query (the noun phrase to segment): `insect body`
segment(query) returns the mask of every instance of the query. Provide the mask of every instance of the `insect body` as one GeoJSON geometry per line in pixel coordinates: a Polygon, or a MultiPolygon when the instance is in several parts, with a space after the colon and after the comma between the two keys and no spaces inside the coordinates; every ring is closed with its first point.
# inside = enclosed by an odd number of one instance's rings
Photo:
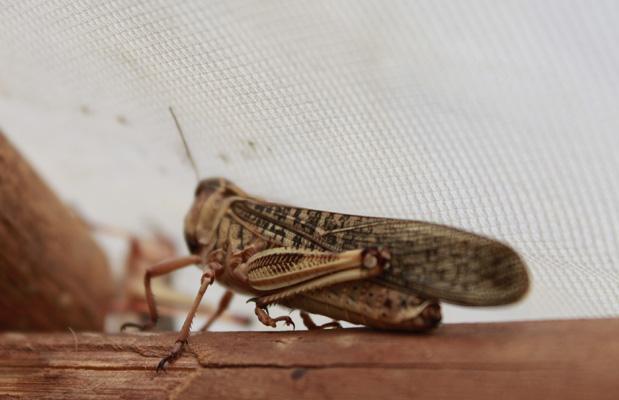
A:
{"type": "MultiPolygon", "coordinates": [[[[278,321],[293,324],[288,316],[272,318],[265,309],[269,304],[276,303],[305,311],[376,328],[421,331],[433,328],[441,321],[440,301],[472,306],[487,306],[511,303],[522,297],[527,290],[528,278],[524,264],[514,251],[502,243],[454,228],[423,222],[347,215],[287,206],[268,202],[250,196],[233,184],[223,179],[207,179],[198,184],[193,204],[185,220],[185,238],[192,255],[160,264],[148,271],[145,282],[151,315],[150,327],[156,322],[157,314],[150,286],[150,278],[192,264],[202,265],[204,271],[198,295],[180,333],[179,339],[169,355],[160,362],[158,370],[179,356],[188,337],[191,320],[207,287],[216,279],[232,291],[252,295],[256,314],[262,323],[273,327],[278,321]]],[[[310,327],[315,327],[305,312],[302,317],[310,327]]],[[[216,316],[226,307],[222,303],[216,316]]]]}

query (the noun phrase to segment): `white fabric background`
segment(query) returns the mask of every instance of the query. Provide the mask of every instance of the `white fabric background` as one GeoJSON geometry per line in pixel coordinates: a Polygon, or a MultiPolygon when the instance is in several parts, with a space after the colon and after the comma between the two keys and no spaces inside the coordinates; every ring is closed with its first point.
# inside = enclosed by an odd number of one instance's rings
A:
{"type": "MultiPolygon", "coordinates": [[[[445,308],[445,321],[565,318],[619,315],[619,204],[618,159],[619,3],[612,1],[400,1],[316,1],[310,2],[262,1],[86,1],[0,1],[0,125],[66,199],[90,218],[141,232],[153,223],[180,238],[182,218],[191,201],[195,181],[167,108],[174,106],[203,176],[225,176],[255,195],[296,205],[342,212],[426,220],[457,226],[503,240],[522,253],[530,268],[534,285],[526,300],[515,306],[492,309],[445,308]]],[[[181,285],[193,293],[198,271],[180,274],[181,285]]],[[[234,307],[251,312],[240,300],[234,307]]]]}

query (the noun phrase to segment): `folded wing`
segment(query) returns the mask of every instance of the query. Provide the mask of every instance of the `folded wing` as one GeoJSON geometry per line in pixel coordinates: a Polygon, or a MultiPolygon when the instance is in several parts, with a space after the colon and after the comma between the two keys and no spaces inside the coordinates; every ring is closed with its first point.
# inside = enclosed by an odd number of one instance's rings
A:
{"type": "Polygon", "coordinates": [[[462,305],[483,306],[507,304],[520,299],[528,289],[528,274],[524,263],[515,251],[506,245],[495,240],[447,226],[423,222],[347,215],[246,200],[240,200],[232,204],[231,209],[238,219],[253,226],[260,234],[280,245],[334,251],[352,250],[369,247],[386,247],[391,253],[391,268],[375,279],[387,285],[414,292],[424,296],[462,305]]]}

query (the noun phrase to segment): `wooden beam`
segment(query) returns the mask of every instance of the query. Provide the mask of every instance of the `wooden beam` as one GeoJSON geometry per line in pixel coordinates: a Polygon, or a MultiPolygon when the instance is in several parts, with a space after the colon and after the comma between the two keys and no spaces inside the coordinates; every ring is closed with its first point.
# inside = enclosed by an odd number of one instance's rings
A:
{"type": "Polygon", "coordinates": [[[156,374],[154,369],[160,357],[164,356],[175,340],[174,333],[152,334],[35,334],[7,333],[0,335],[0,396],[61,399],[83,398],[170,399],[225,398],[248,399],[305,399],[328,398],[380,399],[417,398],[440,399],[619,399],[619,319],[444,325],[433,333],[420,335],[353,329],[323,331],[275,332],[221,332],[198,334],[191,337],[189,351],[164,373],[156,374]]]}

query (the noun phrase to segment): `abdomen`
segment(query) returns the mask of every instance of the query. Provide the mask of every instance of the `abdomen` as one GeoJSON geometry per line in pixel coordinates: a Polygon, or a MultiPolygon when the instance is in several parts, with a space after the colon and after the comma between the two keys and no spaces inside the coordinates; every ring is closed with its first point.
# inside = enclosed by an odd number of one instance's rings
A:
{"type": "Polygon", "coordinates": [[[424,331],[434,328],[440,323],[441,315],[439,303],[426,300],[416,295],[393,289],[370,280],[361,281],[342,283],[296,296],[282,303],[286,307],[301,309],[311,313],[324,315],[335,319],[376,328],[415,331],[424,331]]]}

